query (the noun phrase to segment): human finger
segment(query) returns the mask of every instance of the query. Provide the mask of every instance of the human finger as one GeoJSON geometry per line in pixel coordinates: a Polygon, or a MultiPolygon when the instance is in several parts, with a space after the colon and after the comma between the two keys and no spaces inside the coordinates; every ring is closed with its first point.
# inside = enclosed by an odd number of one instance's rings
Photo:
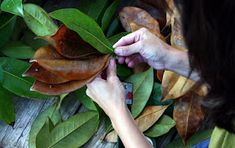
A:
{"type": "Polygon", "coordinates": [[[136,53],[139,53],[142,48],[142,43],[143,42],[139,41],[135,43],[127,46],[122,46],[115,49],[115,53],[119,56],[129,56],[136,53]]]}

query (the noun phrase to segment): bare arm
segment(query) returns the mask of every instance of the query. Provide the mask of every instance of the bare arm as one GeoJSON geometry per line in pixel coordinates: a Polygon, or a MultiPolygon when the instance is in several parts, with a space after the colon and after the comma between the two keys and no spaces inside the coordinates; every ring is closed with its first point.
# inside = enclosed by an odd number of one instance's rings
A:
{"type": "Polygon", "coordinates": [[[108,115],[112,122],[114,128],[117,132],[126,148],[137,148],[139,147],[148,148],[152,147],[141,131],[140,131],[135,123],[133,118],[128,109],[125,103],[125,96],[124,89],[121,83],[116,74],[116,65],[114,60],[113,58],[110,62],[107,72],[107,80],[98,77],[92,82],[88,84],[87,85],[87,89],[88,88],[86,92],[88,96],[92,98],[105,112],[108,115]]]}

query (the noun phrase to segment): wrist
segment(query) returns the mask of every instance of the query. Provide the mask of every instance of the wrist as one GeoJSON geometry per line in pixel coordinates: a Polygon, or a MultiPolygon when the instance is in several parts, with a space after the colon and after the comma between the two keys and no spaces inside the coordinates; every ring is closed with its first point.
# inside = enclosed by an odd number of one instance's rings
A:
{"type": "Polygon", "coordinates": [[[186,51],[181,51],[174,48],[170,46],[170,48],[167,52],[169,53],[166,54],[165,61],[165,69],[168,70],[176,72],[181,69],[183,68],[184,70],[188,70],[189,68],[189,66],[188,55],[186,51]]]}

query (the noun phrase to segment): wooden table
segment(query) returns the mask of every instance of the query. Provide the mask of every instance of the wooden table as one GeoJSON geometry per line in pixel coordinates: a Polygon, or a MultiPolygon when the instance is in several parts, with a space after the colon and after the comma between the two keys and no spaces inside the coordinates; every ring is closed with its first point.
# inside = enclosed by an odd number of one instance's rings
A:
{"type": "MultiPolygon", "coordinates": [[[[0,148],[28,148],[28,139],[30,129],[33,122],[40,112],[41,112],[54,103],[54,99],[48,100],[35,100],[20,98],[15,98],[14,101],[16,113],[16,120],[14,125],[12,126],[6,125],[5,123],[1,122],[0,123],[0,148]]],[[[81,112],[85,110],[86,110],[78,101],[72,98],[66,98],[63,103],[61,107],[61,110],[62,118],[65,119],[69,118],[72,115],[77,112],[81,112]]],[[[104,133],[105,127],[104,129],[105,124],[102,121],[100,127],[97,132],[83,147],[86,148],[113,148],[117,145],[113,143],[101,142],[100,138],[104,133]]]]}

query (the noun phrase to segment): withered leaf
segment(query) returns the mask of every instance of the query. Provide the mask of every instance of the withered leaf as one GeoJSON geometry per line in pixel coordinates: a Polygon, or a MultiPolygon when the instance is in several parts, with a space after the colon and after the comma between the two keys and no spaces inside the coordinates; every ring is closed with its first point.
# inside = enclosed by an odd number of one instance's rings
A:
{"type": "Polygon", "coordinates": [[[163,77],[162,81],[163,95],[163,100],[171,99],[175,99],[180,97],[187,93],[195,84],[195,82],[185,77],[179,75],[173,72],[169,71],[165,71],[163,77]]]}
{"type": "Polygon", "coordinates": [[[31,66],[29,68],[23,75],[24,76],[28,76],[32,77],[41,82],[52,84],[59,84],[64,83],[69,81],[69,80],[59,76],[41,67],[38,63],[34,62],[33,62],[31,66]]]}
{"type": "Polygon", "coordinates": [[[99,56],[91,59],[83,60],[78,60],[58,59],[39,59],[33,60],[36,62],[41,66],[47,70],[60,76],[68,80],[82,80],[90,78],[92,76],[101,70],[109,58],[111,56],[107,55],[103,55],[105,56],[99,56]]]}
{"type": "Polygon", "coordinates": [[[44,39],[48,41],[56,50],[59,54],[67,58],[72,59],[77,59],[86,58],[86,57],[91,55],[95,55],[99,54],[99,52],[89,44],[84,41],[77,33],[69,29],[64,25],[62,25],[54,36],[50,37],[41,37],[44,39]]]}
{"type": "MultiPolygon", "coordinates": [[[[147,106],[138,118],[135,119],[135,122],[141,132],[145,132],[147,130],[157,122],[159,118],[163,115],[164,111],[166,110],[168,106],[147,106]]],[[[105,140],[109,142],[117,142],[117,132],[114,130],[113,130],[106,135],[105,140]]]]}
{"type": "Polygon", "coordinates": [[[31,88],[32,91],[36,91],[40,92],[44,94],[51,95],[58,95],[68,93],[76,90],[82,87],[91,81],[104,70],[107,66],[109,62],[110,56],[107,55],[108,58],[107,59],[102,68],[96,73],[88,78],[83,80],[79,80],[71,81],[65,83],[59,84],[51,84],[45,83],[38,81],[35,82],[31,88]]]}
{"type": "Polygon", "coordinates": [[[187,140],[199,129],[201,121],[204,119],[204,113],[201,106],[201,102],[200,104],[202,98],[194,92],[192,90],[185,95],[179,99],[176,100],[175,103],[173,115],[174,119],[176,122],[176,127],[179,134],[182,138],[184,141],[185,144],[187,140]]]}
{"type": "Polygon", "coordinates": [[[52,46],[42,47],[37,50],[32,60],[29,61],[32,62],[31,67],[23,74],[26,76],[30,76],[37,79],[31,88],[32,91],[38,91],[43,94],[52,95],[58,95],[71,92],[82,87],[92,80],[98,75],[106,68],[109,62],[110,55],[104,55],[100,53],[94,48],[87,43],[82,40],[77,33],[73,32],[63,25],[53,37],[46,37],[48,41],[52,44],[52,46]]]}
{"type": "Polygon", "coordinates": [[[164,39],[160,33],[160,29],[158,21],[153,18],[148,12],[142,9],[135,7],[124,7],[120,12],[119,14],[120,20],[122,24],[126,31],[131,32],[132,32],[141,28],[144,27],[146,28],[159,37],[163,39],[164,39]]]}
{"type": "Polygon", "coordinates": [[[141,131],[143,132],[150,128],[162,115],[167,108],[169,106],[147,106],[141,114],[136,120],[135,118],[135,121],[137,124],[140,130],[141,131]]]}

